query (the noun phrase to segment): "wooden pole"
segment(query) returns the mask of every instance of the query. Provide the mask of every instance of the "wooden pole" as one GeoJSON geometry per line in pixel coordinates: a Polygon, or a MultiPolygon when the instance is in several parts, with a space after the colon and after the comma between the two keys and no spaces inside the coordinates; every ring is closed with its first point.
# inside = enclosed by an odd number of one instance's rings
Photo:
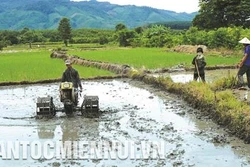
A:
{"type": "Polygon", "coordinates": [[[198,79],[199,77],[201,81],[202,80],[200,76],[199,69],[198,68],[196,58],[195,60],[195,64],[198,75],[198,79]]]}

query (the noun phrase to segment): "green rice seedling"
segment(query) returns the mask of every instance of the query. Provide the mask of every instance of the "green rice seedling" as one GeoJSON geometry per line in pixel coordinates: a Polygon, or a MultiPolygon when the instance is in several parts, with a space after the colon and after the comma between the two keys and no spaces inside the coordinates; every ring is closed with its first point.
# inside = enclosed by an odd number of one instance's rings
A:
{"type": "MultiPolygon", "coordinates": [[[[113,48],[109,49],[107,48],[105,49],[94,50],[68,51],[68,54],[72,55],[76,55],[83,58],[87,59],[113,63],[123,64],[127,64],[136,68],[140,68],[144,67],[148,69],[154,69],[167,67],[180,66],[189,67],[193,66],[191,63],[193,58],[195,54],[180,53],[167,51],[161,48],[113,48]]],[[[238,61],[238,57],[228,57],[210,56],[206,56],[207,66],[224,65],[233,65],[238,61]]]]}
{"type": "MultiPolygon", "coordinates": [[[[4,82],[33,81],[48,79],[56,79],[61,78],[62,73],[66,69],[65,65],[63,61],[59,59],[50,59],[50,51],[28,51],[24,52],[9,52],[0,54],[0,82],[4,82]]],[[[110,76],[115,75],[108,71],[98,69],[89,67],[85,67],[77,65],[73,66],[79,71],[80,77],[85,78],[100,76],[110,76]]]]}

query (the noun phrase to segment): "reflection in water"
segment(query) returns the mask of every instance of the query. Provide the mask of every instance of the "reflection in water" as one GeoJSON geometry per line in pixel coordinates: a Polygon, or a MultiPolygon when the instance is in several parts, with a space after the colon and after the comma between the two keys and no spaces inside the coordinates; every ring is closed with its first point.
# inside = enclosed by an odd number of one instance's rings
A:
{"type": "Polygon", "coordinates": [[[95,140],[99,135],[99,124],[98,120],[89,118],[89,119],[81,117],[79,118],[72,118],[64,119],[61,123],[60,125],[62,133],[62,141],[70,141],[89,140],[95,140]]]}
{"type": "Polygon", "coordinates": [[[39,139],[53,139],[55,135],[54,132],[55,134],[56,125],[46,126],[40,125],[39,127],[38,125],[37,131],[39,139]]]}
{"type": "MultiPolygon", "coordinates": [[[[85,118],[81,116],[75,116],[73,117],[67,118],[69,117],[63,117],[59,119],[62,119],[55,124],[49,124],[44,122],[39,124],[37,127],[37,131],[39,139],[46,139],[59,140],[63,142],[68,141],[90,140],[96,140],[99,136],[99,123],[98,118],[85,118]]],[[[49,123],[51,123],[50,120],[49,123]]]]}
{"type": "MultiPolygon", "coordinates": [[[[242,154],[235,154],[235,150],[231,149],[231,143],[221,144],[218,146],[213,143],[210,138],[219,134],[216,130],[208,128],[208,121],[202,123],[197,123],[197,119],[191,118],[189,113],[193,111],[185,102],[166,92],[160,91],[142,83],[127,79],[121,80],[87,81],[83,83],[84,87],[84,94],[91,95],[98,95],[100,99],[100,108],[103,112],[100,118],[85,118],[78,113],[71,117],[65,116],[65,113],[57,113],[55,117],[50,119],[36,119],[32,117],[35,111],[35,104],[37,96],[44,96],[49,95],[54,97],[57,107],[61,104],[58,100],[58,83],[39,85],[33,85],[25,87],[25,91],[19,87],[5,87],[0,90],[0,131],[1,129],[0,141],[39,141],[43,142],[50,141],[54,142],[77,141],[95,141],[99,142],[104,141],[134,141],[138,143],[142,141],[166,141],[166,160],[142,160],[127,159],[125,160],[117,159],[113,161],[105,160],[78,160],[71,161],[66,159],[52,160],[41,159],[37,160],[30,159],[23,161],[0,161],[0,166],[75,166],[102,166],[177,166],[196,166],[248,166],[247,156],[241,157],[242,154]],[[159,94],[163,95],[160,98],[159,94]]],[[[239,150],[243,148],[248,148],[243,144],[239,145],[239,140],[234,140],[237,142],[239,150]]]]}
{"type": "Polygon", "coordinates": [[[79,140],[79,131],[78,133],[79,128],[74,120],[73,120],[66,119],[62,121],[60,125],[62,133],[62,140],[63,142],[68,141],[75,141],[79,140]]]}

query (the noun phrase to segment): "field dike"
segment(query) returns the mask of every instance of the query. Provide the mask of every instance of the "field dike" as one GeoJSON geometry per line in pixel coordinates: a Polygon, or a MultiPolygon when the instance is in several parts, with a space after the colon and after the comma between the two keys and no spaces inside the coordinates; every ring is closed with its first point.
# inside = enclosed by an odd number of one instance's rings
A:
{"type": "MultiPolygon", "coordinates": [[[[194,67],[185,67],[179,66],[177,65],[176,67],[168,68],[152,69],[154,70],[145,69],[144,72],[148,74],[166,73],[178,72],[183,71],[194,71],[194,67]]],[[[206,70],[213,70],[228,69],[235,69],[235,66],[227,65],[215,65],[217,66],[212,66],[206,67],[206,70]]]]}
{"type": "Polygon", "coordinates": [[[236,98],[233,94],[231,90],[222,90],[218,91],[219,89],[214,90],[207,84],[196,82],[186,83],[188,84],[180,83],[175,83],[169,78],[154,77],[148,75],[143,71],[137,70],[132,68],[127,65],[120,65],[88,60],[75,56],[70,56],[63,52],[53,52],[50,57],[53,58],[70,59],[73,63],[81,65],[94,67],[102,69],[109,70],[118,74],[122,74],[123,76],[127,76],[133,79],[142,81],[145,83],[157,86],[168,92],[180,95],[180,96],[192,106],[200,111],[202,115],[207,116],[215,121],[220,125],[228,129],[228,132],[242,139],[247,143],[250,143],[250,115],[248,111],[250,111],[250,107],[244,102],[236,98]]]}
{"type": "Polygon", "coordinates": [[[68,55],[64,52],[54,52],[49,56],[52,58],[60,58],[65,60],[68,59],[74,64],[83,65],[89,67],[95,67],[95,68],[108,70],[117,74],[127,74],[131,68],[130,66],[126,65],[122,65],[106,63],[98,61],[92,61],[81,58],[77,56],[70,56],[68,55]]]}

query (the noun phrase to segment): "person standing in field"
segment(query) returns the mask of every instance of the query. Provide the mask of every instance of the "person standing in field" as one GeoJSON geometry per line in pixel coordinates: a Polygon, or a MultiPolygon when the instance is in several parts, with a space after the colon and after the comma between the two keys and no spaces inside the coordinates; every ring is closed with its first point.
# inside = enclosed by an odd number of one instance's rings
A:
{"type": "Polygon", "coordinates": [[[193,58],[192,63],[195,66],[194,71],[193,80],[196,81],[197,81],[198,77],[199,78],[205,83],[205,69],[206,63],[203,53],[203,49],[200,47],[198,47],[196,53],[198,54],[193,58]]]}
{"type": "Polygon", "coordinates": [[[241,87],[243,86],[244,82],[243,76],[246,72],[247,78],[247,84],[249,89],[250,87],[250,55],[249,57],[250,53],[250,40],[248,38],[244,37],[243,39],[238,42],[242,44],[243,44],[244,48],[244,55],[240,62],[237,65],[237,66],[239,69],[238,74],[237,72],[238,78],[238,86],[241,87]]]}

